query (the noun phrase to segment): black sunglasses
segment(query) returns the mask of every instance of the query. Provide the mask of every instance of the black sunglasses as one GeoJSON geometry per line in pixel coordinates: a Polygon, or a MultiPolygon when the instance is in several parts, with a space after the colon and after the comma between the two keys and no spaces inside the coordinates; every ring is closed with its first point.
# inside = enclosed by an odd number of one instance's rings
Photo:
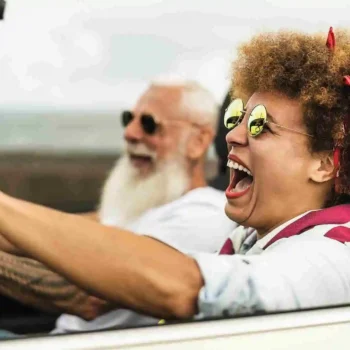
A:
{"type": "MultiPolygon", "coordinates": [[[[149,135],[152,135],[156,133],[161,124],[160,123],[156,121],[155,117],[149,114],[142,114],[140,118],[140,120],[141,126],[144,132],[149,135]]],[[[134,118],[134,114],[130,111],[123,111],[121,115],[121,119],[123,127],[126,127],[134,118]]]]}

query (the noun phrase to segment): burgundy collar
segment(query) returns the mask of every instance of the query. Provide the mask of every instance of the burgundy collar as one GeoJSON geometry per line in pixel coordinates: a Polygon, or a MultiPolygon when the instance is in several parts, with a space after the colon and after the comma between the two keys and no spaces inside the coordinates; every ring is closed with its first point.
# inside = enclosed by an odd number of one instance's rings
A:
{"type": "Polygon", "coordinates": [[[276,235],[265,245],[263,249],[265,249],[271,245],[278,240],[283,238],[287,238],[296,235],[298,235],[307,230],[317,225],[338,224],[340,225],[345,223],[350,222],[350,204],[344,204],[316,211],[311,212],[305,215],[299,219],[293,222],[287,226],[283,229],[276,235]]]}

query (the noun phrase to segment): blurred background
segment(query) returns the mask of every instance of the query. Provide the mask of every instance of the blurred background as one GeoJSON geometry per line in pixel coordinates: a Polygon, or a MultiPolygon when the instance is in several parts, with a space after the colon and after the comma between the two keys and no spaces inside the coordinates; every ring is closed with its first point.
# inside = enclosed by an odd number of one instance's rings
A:
{"type": "MultiPolygon", "coordinates": [[[[62,209],[81,211],[91,208],[97,197],[101,181],[122,149],[122,131],[119,120],[120,110],[131,107],[150,81],[155,78],[174,76],[197,80],[213,92],[220,104],[229,88],[230,61],[234,58],[236,45],[258,31],[290,28],[310,31],[321,30],[326,34],[330,25],[336,27],[349,25],[349,0],[335,0],[328,2],[305,0],[251,0],[245,1],[217,0],[7,0],[4,19],[0,24],[0,186],[9,193],[62,209]]],[[[213,176],[215,169],[215,155],[212,149],[209,157],[213,164],[208,166],[208,176],[213,176]]]]}

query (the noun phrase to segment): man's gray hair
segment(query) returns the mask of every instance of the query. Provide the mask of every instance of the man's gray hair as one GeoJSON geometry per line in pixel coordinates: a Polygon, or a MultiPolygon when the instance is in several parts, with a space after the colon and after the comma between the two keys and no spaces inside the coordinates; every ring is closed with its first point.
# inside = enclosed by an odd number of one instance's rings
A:
{"type": "Polygon", "coordinates": [[[163,80],[159,79],[152,81],[151,86],[158,87],[177,87],[181,89],[182,93],[182,108],[185,114],[191,121],[200,125],[208,125],[216,131],[218,120],[219,108],[212,93],[197,82],[168,78],[163,80]]]}

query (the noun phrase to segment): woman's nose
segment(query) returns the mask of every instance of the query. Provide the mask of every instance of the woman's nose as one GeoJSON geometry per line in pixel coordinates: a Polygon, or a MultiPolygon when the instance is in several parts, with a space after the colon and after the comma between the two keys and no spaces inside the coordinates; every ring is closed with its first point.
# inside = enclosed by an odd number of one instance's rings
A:
{"type": "Polygon", "coordinates": [[[247,127],[245,122],[245,118],[244,118],[239,125],[238,125],[228,132],[226,136],[226,141],[228,145],[241,145],[243,146],[248,144],[248,138],[247,127]]]}

